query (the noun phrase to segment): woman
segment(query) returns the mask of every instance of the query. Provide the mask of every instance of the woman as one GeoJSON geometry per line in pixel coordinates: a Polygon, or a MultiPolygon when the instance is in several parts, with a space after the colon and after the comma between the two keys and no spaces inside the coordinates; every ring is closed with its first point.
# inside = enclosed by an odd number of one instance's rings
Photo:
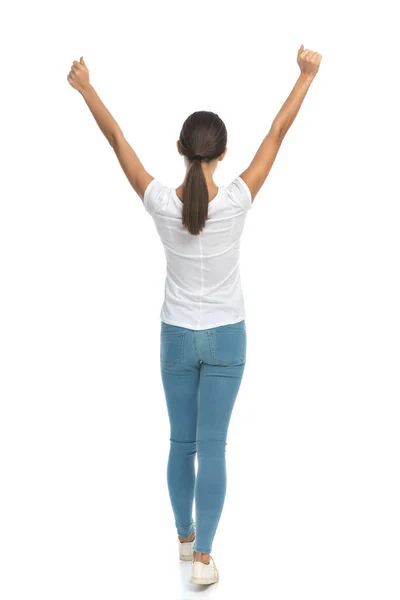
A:
{"type": "Polygon", "coordinates": [[[246,341],[245,313],[239,270],[239,248],[246,215],[270,171],[282,142],[298,111],[321,62],[321,55],[306,49],[302,45],[296,56],[301,73],[248,168],[228,185],[217,187],[212,178],[217,165],[226,155],[227,134],[225,125],[217,114],[205,111],[195,112],[185,120],[177,144],[178,152],[185,157],[186,175],[183,183],[176,189],[165,186],[146,171],[117,124],[89,82],[89,73],[84,60],[74,61],[67,78],[71,86],[81,93],[100,128],[111,145],[131,185],[143,201],[146,211],[152,215],[165,250],[167,262],[164,302],[161,311],[160,354],[161,372],[171,430],[167,475],[168,487],[178,535],[180,559],[192,561],[191,582],[202,584],[216,583],[219,577],[211,552],[213,539],[220,519],[226,492],[226,473],[225,454],[228,426],[243,374],[246,358],[246,341]],[[193,500],[196,506],[196,531],[192,515],[193,500]],[[198,458],[198,471],[195,477],[195,454],[198,458]]]}

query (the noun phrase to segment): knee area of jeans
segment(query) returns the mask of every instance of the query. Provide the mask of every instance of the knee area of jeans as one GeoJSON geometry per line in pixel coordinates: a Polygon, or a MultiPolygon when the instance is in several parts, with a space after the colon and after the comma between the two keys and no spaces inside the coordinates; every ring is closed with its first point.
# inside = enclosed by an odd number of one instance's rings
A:
{"type": "Polygon", "coordinates": [[[170,439],[170,444],[171,448],[173,448],[179,451],[188,452],[196,452],[196,441],[182,441],[171,438],[170,439]]]}
{"type": "Polygon", "coordinates": [[[224,440],[199,440],[196,442],[197,450],[197,454],[201,456],[215,457],[220,456],[225,454],[227,442],[224,440]]]}

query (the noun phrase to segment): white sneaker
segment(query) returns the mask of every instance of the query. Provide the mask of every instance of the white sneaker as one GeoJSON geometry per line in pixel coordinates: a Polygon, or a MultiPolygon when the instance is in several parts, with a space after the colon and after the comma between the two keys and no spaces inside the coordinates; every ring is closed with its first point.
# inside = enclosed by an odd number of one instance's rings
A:
{"type": "MultiPolygon", "coordinates": [[[[195,539],[195,537],[193,541],[189,542],[180,542],[179,537],[178,538],[179,552],[179,556],[181,560],[190,561],[194,560],[193,559],[193,551],[195,539]]],[[[196,525],[194,521],[194,530],[196,534],[196,525]]]]}
{"type": "Polygon", "coordinates": [[[219,573],[214,561],[210,554],[210,561],[208,565],[200,561],[193,561],[190,582],[196,584],[212,584],[218,582],[219,578],[219,573]]]}

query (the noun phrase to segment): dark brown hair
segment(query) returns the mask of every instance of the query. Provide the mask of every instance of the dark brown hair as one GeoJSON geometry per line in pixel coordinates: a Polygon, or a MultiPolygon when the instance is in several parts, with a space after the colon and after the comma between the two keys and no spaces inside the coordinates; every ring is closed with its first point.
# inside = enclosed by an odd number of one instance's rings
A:
{"type": "Polygon", "coordinates": [[[224,123],[217,114],[207,111],[198,111],[191,114],[185,121],[180,132],[179,141],[180,150],[183,155],[187,156],[191,163],[189,167],[183,184],[183,198],[182,223],[191,234],[198,235],[204,227],[208,216],[209,194],[201,162],[209,162],[221,156],[226,149],[227,141],[227,131],[224,123]],[[193,160],[195,156],[200,156],[201,160],[197,159],[193,160]]]}

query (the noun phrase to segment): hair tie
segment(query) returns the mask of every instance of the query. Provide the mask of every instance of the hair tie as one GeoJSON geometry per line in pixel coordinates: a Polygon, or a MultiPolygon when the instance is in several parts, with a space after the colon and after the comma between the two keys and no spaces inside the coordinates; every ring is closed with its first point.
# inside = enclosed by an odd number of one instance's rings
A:
{"type": "Polygon", "coordinates": [[[192,159],[192,161],[197,160],[202,161],[203,159],[204,158],[199,155],[195,155],[192,159]]]}

